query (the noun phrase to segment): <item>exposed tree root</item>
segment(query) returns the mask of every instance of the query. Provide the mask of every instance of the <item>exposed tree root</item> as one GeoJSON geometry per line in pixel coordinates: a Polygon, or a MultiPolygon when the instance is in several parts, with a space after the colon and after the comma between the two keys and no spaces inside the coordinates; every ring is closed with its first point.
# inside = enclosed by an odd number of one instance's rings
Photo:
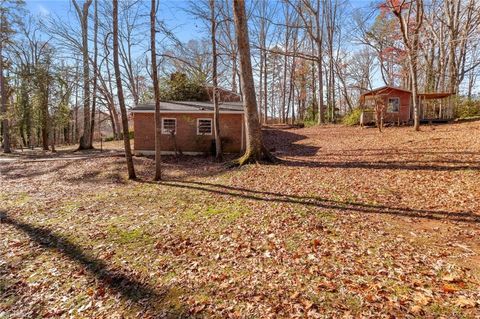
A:
{"type": "Polygon", "coordinates": [[[262,147],[260,152],[254,152],[251,150],[247,150],[244,155],[239,158],[226,163],[227,168],[232,168],[250,164],[258,163],[262,162],[267,163],[275,163],[280,160],[272,154],[263,146],[262,147]]]}
{"type": "Polygon", "coordinates": [[[84,138],[82,135],[80,138],[79,148],[78,146],[77,151],[86,150],[90,150],[94,149],[93,145],[88,146],[88,144],[87,146],[85,142],[84,144],[84,138]]]}

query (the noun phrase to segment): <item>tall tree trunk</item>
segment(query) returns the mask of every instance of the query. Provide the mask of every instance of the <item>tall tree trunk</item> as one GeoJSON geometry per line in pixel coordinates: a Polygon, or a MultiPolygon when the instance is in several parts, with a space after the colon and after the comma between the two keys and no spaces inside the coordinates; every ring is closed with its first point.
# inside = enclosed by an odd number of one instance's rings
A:
{"type": "Polygon", "coordinates": [[[409,27],[411,19],[410,18],[411,8],[408,8],[408,15],[406,18],[402,13],[402,6],[398,7],[391,1],[392,13],[396,16],[399,22],[403,41],[407,49],[407,53],[409,68],[410,78],[412,86],[412,95],[414,115],[414,129],[419,132],[420,128],[420,107],[418,97],[418,63],[419,41],[419,33],[422,25],[424,12],[423,5],[423,0],[415,0],[415,26],[412,31],[409,27]]]}
{"type": "Polygon", "coordinates": [[[260,49],[259,74],[259,114],[261,123],[266,124],[264,120],[263,111],[264,113],[263,106],[263,70],[264,63],[263,58],[264,57],[262,49],[260,49]]]}
{"type": "Polygon", "coordinates": [[[79,149],[91,149],[92,147],[90,135],[91,133],[91,125],[90,102],[90,81],[89,62],[88,39],[88,13],[92,0],[85,0],[82,10],[77,3],[76,0],[72,0],[77,12],[79,18],[81,22],[82,34],[82,46],[83,68],[83,111],[84,115],[83,124],[83,134],[80,139],[79,149]]]}
{"type": "Polygon", "coordinates": [[[117,90],[118,99],[121,112],[124,144],[129,179],[136,179],[136,177],[133,160],[131,149],[129,133],[128,120],[126,108],[124,99],[120,68],[119,63],[119,51],[118,28],[118,0],[113,0],[113,58],[117,90]]]}
{"type": "Polygon", "coordinates": [[[320,0],[317,0],[317,8],[316,25],[317,35],[316,35],[318,55],[317,59],[318,85],[318,112],[319,110],[318,119],[318,124],[322,124],[325,123],[325,110],[323,98],[324,97],[323,78],[323,40],[324,18],[324,14],[320,13],[320,0]],[[320,19],[320,14],[322,17],[320,19]]]}
{"type": "MultiPolygon", "coordinates": [[[[1,106],[0,113],[3,117],[2,121],[3,145],[3,149],[4,153],[11,153],[10,136],[9,127],[9,123],[7,111],[7,92],[5,84],[4,70],[3,59],[3,42],[0,38],[0,84],[1,106]]],[[[4,15],[3,11],[0,20],[0,32],[3,32],[4,26],[4,15]]]]}
{"type": "Polygon", "coordinates": [[[152,72],[152,76],[154,89],[155,105],[155,175],[154,180],[159,181],[161,178],[161,125],[160,102],[160,95],[158,77],[158,73],[156,57],[156,11],[157,9],[155,0],[151,0],[150,25],[150,33],[151,37],[150,40],[151,50],[152,72]]]}
{"type": "Polygon", "coordinates": [[[259,121],[254,82],[252,69],[248,31],[247,19],[245,11],[245,0],[235,0],[233,3],[233,9],[235,26],[235,30],[240,59],[241,83],[246,122],[246,147],[245,154],[240,158],[234,162],[237,166],[252,162],[256,162],[263,160],[273,161],[275,159],[264,146],[262,136],[261,125],[259,121]]]}
{"type": "Polygon", "coordinates": [[[263,67],[264,72],[263,77],[264,77],[263,82],[263,97],[264,101],[263,105],[264,111],[264,125],[268,125],[268,95],[267,84],[268,86],[267,79],[268,72],[267,67],[267,53],[266,48],[263,53],[264,55],[263,61],[264,63],[264,69],[263,67]]]}
{"type": "Polygon", "coordinates": [[[98,84],[97,79],[97,74],[98,52],[98,43],[97,45],[98,37],[98,0],[94,0],[94,51],[93,68],[94,72],[93,77],[92,103],[91,118],[90,139],[89,143],[93,146],[93,142],[95,127],[95,119],[97,95],[97,88],[98,84]]]}
{"type": "MultiPolygon", "coordinates": [[[[118,115],[118,111],[115,106],[114,99],[112,92],[113,92],[112,81],[108,81],[108,90],[106,90],[107,94],[108,94],[110,103],[109,102],[110,108],[110,110],[112,114],[113,121],[115,122],[115,126],[113,126],[115,139],[120,139],[121,135],[121,127],[118,115]]],[[[107,78],[110,79],[111,75],[110,64],[107,59],[106,67],[107,73],[107,78]]],[[[107,45],[105,48],[108,50],[107,45]]],[[[109,53],[107,53],[108,57],[109,53]]]]}
{"type": "MultiPolygon", "coordinates": [[[[78,121],[78,116],[79,102],[78,104],[79,96],[79,84],[75,85],[75,100],[74,109],[72,113],[74,119],[72,125],[73,125],[73,129],[71,131],[72,135],[71,139],[73,143],[77,143],[79,134],[78,121]]],[[[75,72],[75,81],[79,81],[79,68],[78,63],[76,63],[75,72]]]]}
{"type": "Polygon", "coordinates": [[[232,92],[237,93],[237,80],[236,82],[238,70],[237,69],[237,55],[235,51],[234,51],[232,55],[232,92]]]}
{"type": "MultiPolygon", "coordinates": [[[[284,54],[283,68],[282,89],[282,112],[281,110],[282,118],[282,123],[287,123],[288,111],[286,108],[287,96],[286,98],[287,84],[287,75],[288,55],[284,54]]],[[[289,8],[286,4],[285,9],[285,25],[286,23],[285,30],[285,47],[284,51],[287,52],[289,51],[290,30],[289,26],[290,22],[289,8]]]]}
{"type": "MultiPolygon", "coordinates": [[[[45,83],[41,84],[40,86],[44,91],[39,93],[41,94],[42,100],[42,121],[41,125],[42,143],[43,150],[49,150],[49,125],[48,98],[49,94],[48,93],[48,79],[44,79],[45,83]]],[[[48,78],[48,73],[47,76],[48,78]]]]}
{"type": "Polygon", "coordinates": [[[216,34],[217,25],[216,23],[215,4],[215,0],[210,0],[210,12],[211,32],[212,54],[212,71],[213,91],[214,113],[214,132],[216,155],[216,160],[220,162],[223,158],[220,130],[220,117],[218,95],[218,86],[217,63],[216,34]]]}

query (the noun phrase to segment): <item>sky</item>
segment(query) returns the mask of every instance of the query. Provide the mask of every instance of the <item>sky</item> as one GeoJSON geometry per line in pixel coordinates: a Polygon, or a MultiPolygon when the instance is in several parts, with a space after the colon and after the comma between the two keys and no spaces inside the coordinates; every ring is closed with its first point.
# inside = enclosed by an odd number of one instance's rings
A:
{"type": "MultiPolygon", "coordinates": [[[[160,6],[158,14],[160,19],[164,21],[168,28],[173,31],[175,35],[180,41],[185,43],[192,39],[198,39],[205,36],[205,27],[202,22],[197,21],[188,13],[184,9],[189,7],[189,0],[160,0],[160,6]]],[[[25,0],[27,10],[31,12],[33,16],[46,18],[50,15],[55,15],[63,19],[77,19],[71,0],[25,0]]],[[[347,4],[351,10],[362,9],[368,8],[374,0],[350,0],[347,4]]],[[[380,76],[376,74],[374,77],[374,84],[381,84],[380,76]]],[[[145,7],[149,8],[150,4],[150,0],[141,0],[145,2],[145,7]]],[[[265,1],[279,1],[277,0],[262,0],[265,1]]],[[[78,0],[80,4],[84,0],[78,0]]]]}
{"type": "MultiPolygon", "coordinates": [[[[199,38],[199,35],[203,33],[204,29],[202,25],[196,21],[187,13],[183,9],[188,7],[188,0],[160,0],[160,5],[159,16],[175,33],[178,39],[185,42],[194,38],[199,38]]],[[[51,14],[55,14],[62,18],[67,19],[71,17],[74,9],[71,0],[25,0],[27,9],[32,12],[34,16],[45,17],[51,14]]],[[[348,3],[353,8],[363,8],[368,7],[373,0],[352,0],[348,3]]],[[[147,7],[149,7],[149,0],[144,0],[147,7]]],[[[275,0],[264,0],[267,1],[277,1],[275,0]]],[[[79,0],[81,3],[83,0],[79,0]]]]}
{"type": "MultiPolygon", "coordinates": [[[[203,28],[187,13],[182,9],[188,7],[188,1],[178,0],[160,0],[159,16],[175,33],[178,38],[183,42],[185,42],[193,38],[198,38],[198,34],[202,32],[203,28]]],[[[57,15],[63,19],[67,19],[73,17],[74,9],[71,0],[25,0],[26,8],[35,16],[40,17],[46,17],[51,14],[57,15]]],[[[145,0],[147,6],[149,6],[150,1],[145,0]]],[[[81,4],[82,0],[77,1],[81,4]]]]}

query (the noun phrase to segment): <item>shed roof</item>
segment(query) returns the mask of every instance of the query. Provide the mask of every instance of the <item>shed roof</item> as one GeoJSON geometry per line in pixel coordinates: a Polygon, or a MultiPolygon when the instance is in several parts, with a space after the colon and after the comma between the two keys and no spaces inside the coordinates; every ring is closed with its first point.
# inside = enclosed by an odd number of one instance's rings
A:
{"type": "Polygon", "coordinates": [[[367,92],[364,93],[360,96],[366,96],[375,94],[376,95],[390,91],[400,91],[410,93],[412,92],[409,90],[398,87],[390,86],[383,86],[378,88],[377,88],[367,92]]]}
{"type": "Polygon", "coordinates": [[[426,99],[436,99],[445,98],[454,95],[454,93],[444,92],[439,92],[437,93],[418,93],[419,97],[426,99]]]}
{"type": "MultiPolygon", "coordinates": [[[[161,112],[166,113],[166,112],[177,113],[212,113],[214,110],[213,102],[205,101],[207,102],[189,101],[170,101],[164,102],[163,100],[160,104],[161,112]]],[[[243,102],[223,102],[219,104],[220,112],[225,113],[243,113],[244,111],[243,102]]],[[[148,103],[146,104],[141,104],[132,109],[132,112],[154,112],[155,108],[155,103],[148,103]]]]}

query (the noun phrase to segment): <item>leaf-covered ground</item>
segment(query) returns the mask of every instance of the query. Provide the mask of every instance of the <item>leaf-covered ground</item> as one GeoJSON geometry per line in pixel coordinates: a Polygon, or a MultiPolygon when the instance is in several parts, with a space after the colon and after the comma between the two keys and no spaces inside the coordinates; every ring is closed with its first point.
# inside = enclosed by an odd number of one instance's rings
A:
{"type": "Polygon", "coordinates": [[[332,126],[300,129],[267,129],[264,136],[282,162],[274,165],[256,165],[230,170],[205,158],[165,158],[165,181],[152,183],[153,160],[136,157],[135,162],[141,179],[135,182],[127,181],[124,159],[113,152],[101,157],[97,152],[77,156],[66,151],[57,159],[17,155],[13,161],[0,160],[0,318],[172,318],[187,317],[230,318],[351,318],[366,317],[389,318],[480,318],[480,122],[424,127],[418,134],[410,128],[390,128],[380,135],[376,130],[332,126]]]}

